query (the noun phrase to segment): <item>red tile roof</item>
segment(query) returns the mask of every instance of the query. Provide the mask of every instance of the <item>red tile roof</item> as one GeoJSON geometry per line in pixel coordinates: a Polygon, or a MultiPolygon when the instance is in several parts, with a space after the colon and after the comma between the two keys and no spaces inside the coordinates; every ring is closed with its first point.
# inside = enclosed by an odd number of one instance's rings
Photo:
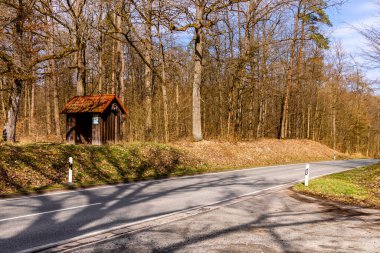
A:
{"type": "Polygon", "coordinates": [[[128,114],[125,108],[117,96],[110,94],[105,95],[80,96],[73,97],[64,107],[61,113],[65,114],[74,113],[103,113],[115,99],[124,114],[128,114]]]}

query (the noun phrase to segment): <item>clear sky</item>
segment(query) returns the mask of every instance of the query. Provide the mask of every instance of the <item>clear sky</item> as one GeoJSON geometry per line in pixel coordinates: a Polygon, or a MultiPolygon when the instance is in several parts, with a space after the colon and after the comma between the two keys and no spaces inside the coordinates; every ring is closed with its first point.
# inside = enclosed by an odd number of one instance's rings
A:
{"type": "MultiPolygon", "coordinates": [[[[366,46],[366,42],[363,38],[353,27],[376,25],[379,27],[380,19],[380,4],[376,3],[380,1],[372,0],[349,0],[338,10],[331,10],[328,12],[333,25],[331,37],[335,40],[341,41],[346,53],[353,55],[363,66],[367,66],[363,57],[363,50],[366,46]]],[[[368,69],[366,72],[366,76],[371,80],[380,80],[380,69],[368,69]]],[[[380,94],[380,90],[377,90],[377,94],[380,94]]]]}

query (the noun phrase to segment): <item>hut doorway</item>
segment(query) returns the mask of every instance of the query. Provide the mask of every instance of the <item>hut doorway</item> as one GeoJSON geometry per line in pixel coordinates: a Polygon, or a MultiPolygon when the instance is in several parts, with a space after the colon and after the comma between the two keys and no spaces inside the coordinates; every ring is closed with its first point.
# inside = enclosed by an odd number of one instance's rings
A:
{"type": "Polygon", "coordinates": [[[92,115],[88,113],[84,113],[79,117],[77,117],[76,123],[77,121],[76,129],[77,133],[76,135],[76,139],[75,143],[78,144],[91,144],[92,142],[92,115]]]}

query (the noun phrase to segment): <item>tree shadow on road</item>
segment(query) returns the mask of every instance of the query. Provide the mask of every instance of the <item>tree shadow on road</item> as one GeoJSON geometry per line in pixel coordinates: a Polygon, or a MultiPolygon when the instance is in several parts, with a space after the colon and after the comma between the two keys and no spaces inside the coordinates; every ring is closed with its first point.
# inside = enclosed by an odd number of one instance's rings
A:
{"type": "MultiPolygon", "coordinates": [[[[262,197],[258,204],[251,199],[250,203],[242,203],[225,208],[221,211],[213,211],[220,213],[216,218],[208,213],[193,217],[178,222],[179,224],[169,224],[143,232],[142,237],[135,234],[124,235],[85,249],[80,252],[104,252],[105,247],[113,252],[151,252],[189,252],[198,251],[205,252],[209,251],[226,252],[263,252],[304,252],[308,249],[300,247],[302,241],[316,231],[304,229],[322,226],[327,227],[336,227],[345,222],[352,222],[356,224],[361,221],[365,225],[357,225],[357,229],[376,224],[380,219],[380,212],[374,216],[354,209],[350,210],[334,205],[324,204],[317,210],[306,211],[308,205],[316,205],[311,203],[303,203],[304,207],[300,208],[294,208],[295,203],[300,203],[300,198],[294,199],[287,197],[277,197],[272,194],[268,198],[262,197]],[[263,231],[266,235],[276,245],[260,245],[263,231]],[[290,230],[299,234],[295,239],[290,236],[285,232],[290,230]],[[241,242],[233,238],[250,238],[241,242]],[[240,250],[235,249],[235,244],[237,245],[240,250]],[[257,206],[257,210],[251,209],[257,206]],[[153,238],[150,240],[141,238],[153,238]],[[219,222],[224,224],[214,224],[219,222]],[[241,245],[246,245],[242,249],[241,245]]],[[[334,237],[338,240],[345,241],[344,235],[336,234],[331,230],[331,235],[326,233],[325,238],[334,237]]],[[[326,239],[326,244],[319,245],[324,249],[338,247],[326,239]]],[[[380,232],[376,235],[369,233],[373,240],[380,239],[380,232]]]]}
{"type": "MultiPolygon", "coordinates": [[[[232,172],[230,176],[219,177],[215,175],[209,175],[207,180],[200,180],[196,177],[185,180],[171,180],[151,181],[129,184],[119,185],[102,189],[93,189],[57,194],[36,196],[31,198],[7,199],[0,201],[0,207],[5,209],[17,207],[21,214],[38,214],[26,219],[31,220],[26,227],[21,227],[25,218],[0,221],[0,243],[0,248],[8,252],[14,252],[20,250],[54,242],[66,240],[92,232],[106,229],[155,217],[185,210],[215,201],[219,201],[238,196],[240,192],[235,190],[235,186],[246,187],[268,188],[279,182],[266,183],[263,179],[244,181],[237,175],[232,172]],[[208,193],[216,192],[218,197],[212,200],[204,199],[192,199],[192,194],[202,190],[208,193]],[[96,204],[100,205],[94,205],[63,212],[50,212],[77,206],[96,204]],[[34,244],[35,240],[32,238],[38,238],[38,243],[34,244]],[[184,200],[180,200],[182,195],[186,196],[184,200]]],[[[4,212],[0,215],[0,219],[6,219],[17,215],[4,212]]]]}

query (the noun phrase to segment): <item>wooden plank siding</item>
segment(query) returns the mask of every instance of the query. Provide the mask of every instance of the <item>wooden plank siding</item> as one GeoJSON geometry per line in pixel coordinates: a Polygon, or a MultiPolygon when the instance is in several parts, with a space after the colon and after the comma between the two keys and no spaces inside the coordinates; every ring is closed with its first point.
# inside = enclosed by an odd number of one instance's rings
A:
{"type": "Polygon", "coordinates": [[[101,139],[101,133],[102,119],[99,114],[96,114],[92,115],[92,144],[95,145],[100,145],[102,144],[101,139]],[[97,118],[97,124],[96,124],[95,120],[96,122],[95,118],[97,118]]]}
{"type": "Polygon", "coordinates": [[[66,142],[69,144],[75,144],[76,134],[76,119],[75,115],[71,114],[67,114],[66,117],[66,142]]]}

